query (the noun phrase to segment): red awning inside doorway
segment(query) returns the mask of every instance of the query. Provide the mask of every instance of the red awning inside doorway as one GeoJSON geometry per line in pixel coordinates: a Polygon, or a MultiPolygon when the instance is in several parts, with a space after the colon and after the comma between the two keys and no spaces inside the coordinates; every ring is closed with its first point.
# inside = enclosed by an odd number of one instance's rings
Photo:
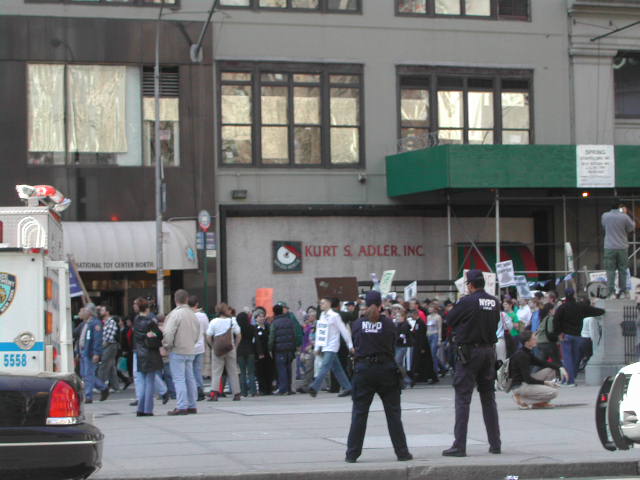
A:
{"type": "MultiPolygon", "coordinates": [[[[495,245],[483,245],[478,245],[479,253],[476,248],[470,245],[458,245],[458,256],[459,270],[466,269],[478,269],[489,272],[495,270],[496,256],[495,245]],[[490,264],[493,268],[488,268],[490,264]]],[[[518,244],[500,246],[500,261],[513,260],[515,272],[528,271],[537,271],[538,267],[534,255],[526,245],[518,244]]],[[[531,280],[537,279],[539,275],[535,274],[527,273],[526,277],[531,280]]]]}

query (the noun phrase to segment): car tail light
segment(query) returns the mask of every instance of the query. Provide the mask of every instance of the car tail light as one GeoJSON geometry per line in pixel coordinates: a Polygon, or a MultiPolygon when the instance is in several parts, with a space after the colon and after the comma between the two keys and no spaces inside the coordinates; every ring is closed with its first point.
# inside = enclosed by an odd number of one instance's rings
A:
{"type": "Polygon", "coordinates": [[[49,413],[46,421],[47,425],[66,425],[81,423],[81,416],[80,397],[75,389],[68,383],[64,381],[58,381],[51,392],[49,406],[49,413]]]}

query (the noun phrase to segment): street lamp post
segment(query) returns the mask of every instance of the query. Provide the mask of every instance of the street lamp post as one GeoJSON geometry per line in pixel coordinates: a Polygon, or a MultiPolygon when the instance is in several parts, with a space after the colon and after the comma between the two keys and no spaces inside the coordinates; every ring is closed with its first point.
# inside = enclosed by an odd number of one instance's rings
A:
{"type": "Polygon", "coordinates": [[[155,119],[154,134],[155,180],[155,202],[156,224],[156,292],[158,313],[164,313],[164,276],[163,253],[163,213],[164,209],[163,194],[164,189],[163,168],[160,150],[160,82],[159,49],[161,20],[163,9],[161,5],[156,25],[155,54],[154,79],[155,119]]]}

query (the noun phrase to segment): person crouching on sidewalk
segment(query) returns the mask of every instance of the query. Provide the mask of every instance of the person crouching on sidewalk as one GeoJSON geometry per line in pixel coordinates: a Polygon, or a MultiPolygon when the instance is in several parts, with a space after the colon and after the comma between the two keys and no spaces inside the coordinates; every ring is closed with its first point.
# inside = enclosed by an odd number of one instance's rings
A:
{"type": "Polygon", "coordinates": [[[519,335],[523,346],[510,358],[509,374],[512,379],[512,386],[511,390],[515,401],[522,409],[537,408],[552,408],[551,400],[557,397],[559,389],[554,381],[559,375],[562,380],[566,379],[568,375],[566,370],[558,364],[544,361],[533,355],[532,351],[537,345],[537,336],[530,331],[524,331],[519,335]],[[542,368],[535,373],[531,373],[532,365],[542,368]]]}

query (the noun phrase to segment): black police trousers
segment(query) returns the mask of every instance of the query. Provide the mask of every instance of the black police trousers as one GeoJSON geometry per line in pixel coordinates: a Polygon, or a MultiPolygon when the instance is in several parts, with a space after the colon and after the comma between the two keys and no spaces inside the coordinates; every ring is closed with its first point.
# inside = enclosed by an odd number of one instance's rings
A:
{"type": "Polygon", "coordinates": [[[352,379],[352,419],[348,439],[346,457],[352,459],[356,459],[361,455],[365,434],[370,405],[376,392],[380,397],[383,404],[390,436],[396,455],[400,457],[409,455],[401,418],[400,389],[400,383],[397,364],[392,360],[381,363],[370,363],[365,360],[357,363],[354,370],[354,375],[352,379]]]}
{"type": "Polygon", "coordinates": [[[495,367],[496,355],[494,346],[479,346],[470,348],[470,357],[467,365],[463,365],[459,358],[457,360],[454,380],[455,396],[455,424],[454,431],[455,441],[453,446],[466,452],[467,431],[469,418],[470,406],[473,390],[476,385],[480,396],[484,421],[487,432],[488,441],[491,448],[501,448],[501,443],[497,408],[495,400],[495,388],[496,371],[495,367]]]}

